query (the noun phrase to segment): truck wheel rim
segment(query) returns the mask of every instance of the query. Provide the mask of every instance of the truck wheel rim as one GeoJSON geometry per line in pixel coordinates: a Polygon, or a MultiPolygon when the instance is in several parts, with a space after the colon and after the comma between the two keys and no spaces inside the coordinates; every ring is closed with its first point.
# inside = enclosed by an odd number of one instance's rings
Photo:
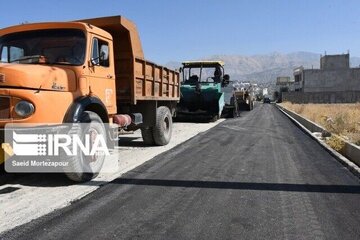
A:
{"type": "Polygon", "coordinates": [[[164,126],[164,129],[166,133],[168,132],[170,127],[170,123],[168,118],[167,115],[164,119],[164,124],[163,122],[164,126]]]}

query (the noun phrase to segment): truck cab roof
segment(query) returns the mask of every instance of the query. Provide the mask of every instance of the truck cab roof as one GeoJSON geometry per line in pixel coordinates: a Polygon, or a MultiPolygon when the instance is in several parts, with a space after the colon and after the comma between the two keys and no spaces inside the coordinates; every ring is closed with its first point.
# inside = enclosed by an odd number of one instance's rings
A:
{"type": "Polygon", "coordinates": [[[0,36],[3,36],[11,33],[22,32],[38,30],[47,29],[79,29],[85,31],[90,32],[101,35],[102,36],[109,39],[112,39],[111,35],[107,32],[95,26],[93,26],[87,23],[79,22],[43,22],[41,23],[30,23],[18,25],[13,26],[2,29],[0,29],[0,36]]]}

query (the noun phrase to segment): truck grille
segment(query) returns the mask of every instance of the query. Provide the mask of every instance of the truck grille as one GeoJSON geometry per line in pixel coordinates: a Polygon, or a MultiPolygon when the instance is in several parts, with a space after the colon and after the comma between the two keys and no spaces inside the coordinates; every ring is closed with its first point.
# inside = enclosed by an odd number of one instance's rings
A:
{"type": "Polygon", "coordinates": [[[8,97],[0,97],[0,119],[9,119],[10,117],[10,98],[8,97]]]}

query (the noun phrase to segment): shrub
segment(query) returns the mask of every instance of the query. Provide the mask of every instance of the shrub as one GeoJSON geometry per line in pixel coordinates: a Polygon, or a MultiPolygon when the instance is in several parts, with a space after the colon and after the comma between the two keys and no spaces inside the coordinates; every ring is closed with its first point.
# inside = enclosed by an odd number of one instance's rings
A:
{"type": "Polygon", "coordinates": [[[360,146],[360,103],[352,104],[294,104],[287,102],[280,104],[286,108],[293,111],[314,122],[324,127],[328,131],[339,135],[360,146]]]}

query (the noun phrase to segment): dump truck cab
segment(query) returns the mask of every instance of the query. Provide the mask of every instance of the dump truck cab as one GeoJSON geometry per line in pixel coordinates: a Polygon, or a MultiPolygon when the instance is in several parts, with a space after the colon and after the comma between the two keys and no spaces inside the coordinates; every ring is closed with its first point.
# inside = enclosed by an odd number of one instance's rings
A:
{"type": "Polygon", "coordinates": [[[98,109],[97,113],[104,122],[109,122],[108,114],[116,114],[115,83],[112,50],[112,36],[99,28],[82,23],[40,23],[38,24],[25,24],[0,30],[0,54],[1,58],[0,69],[0,96],[2,104],[0,123],[2,127],[8,122],[35,123],[61,123],[65,121],[70,121],[73,116],[69,116],[71,106],[80,96],[87,96],[98,101],[90,107],[98,109]],[[23,110],[17,109],[23,106],[23,110]]]}
{"type": "MultiPolygon", "coordinates": [[[[131,131],[141,128],[145,143],[153,145],[165,145],[170,141],[172,125],[171,117],[179,100],[179,73],[145,60],[139,36],[135,24],[121,16],[79,20],[71,22],[55,22],[26,24],[0,29],[0,129],[8,123],[22,123],[47,124],[51,130],[56,124],[81,122],[84,111],[99,118],[101,122],[113,125],[115,129],[107,129],[109,141],[118,129],[131,131]]],[[[70,176],[74,180],[85,180],[77,177],[70,176]]],[[[5,160],[0,158],[0,163],[5,160]]]]}
{"type": "Polygon", "coordinates": [[[181,95],[180,102],[177,107],[177,116],[203,115],[216,119],[220,117],[224,106],[224,95],[221,90],[224,85],[228,84],[229,76],[225,74],[224,67],[224,63],[221,61],[188,61],[182,63],[182,74],[181,95]]]}

